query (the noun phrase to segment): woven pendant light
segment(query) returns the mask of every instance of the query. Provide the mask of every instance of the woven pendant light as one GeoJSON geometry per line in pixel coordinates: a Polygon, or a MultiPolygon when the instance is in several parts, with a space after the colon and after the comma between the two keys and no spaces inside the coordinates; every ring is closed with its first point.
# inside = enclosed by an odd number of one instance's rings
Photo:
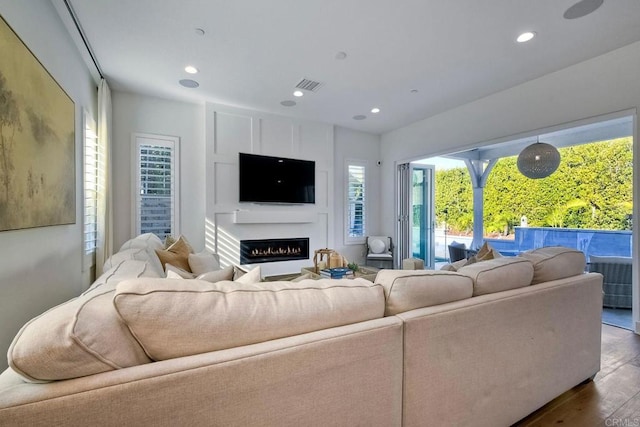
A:
{"type": "Polygon", "coordinates": [[[546,143],[540,143],[539,141],[525,148],[519,155],[517,161],[517,166],[520,172],[527,177],[533,179],[537,179],[544,178],[552,174],[558,167],[560,163],[560,154],[554,146],[546,143]]]}

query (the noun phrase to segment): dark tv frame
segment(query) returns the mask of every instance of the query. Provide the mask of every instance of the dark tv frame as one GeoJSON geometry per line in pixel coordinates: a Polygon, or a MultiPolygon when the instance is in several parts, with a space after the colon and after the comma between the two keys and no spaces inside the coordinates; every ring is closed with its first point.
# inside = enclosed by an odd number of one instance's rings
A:
{"type": "Polygon", "coordinates": [[[315,161],[275,156],[271,156],[239,152],[239,202],[276,205],[306,205],[315,204],[316,174],[315,161]],[[288,167],[283,177],[287,183],[294,183],[294,187],[289,185],[282,188],[290,193],[277,193],[273,187],[266,188],[269,184],[267,177],[272,176],[278,178],[278,165],[282,163],[286,163],[288,167]],[[304,197],[295,197],[296,193],[300,191],[305,192],[303,183],[295,178],[301,179],[304,177],[298,174],[306,174],[306,179],[312,181],[312,189],[311,194],[304,197]],[[253,176],[247,169],[250,159],[261,162],[265,169],[257,171],[253,176]],[[254,186],[259,185],[264,186],[264,192],[248,191],[246,186],[254,186]],[[280,197],[271,197],[276,194],[280,194],[280,197]]]}

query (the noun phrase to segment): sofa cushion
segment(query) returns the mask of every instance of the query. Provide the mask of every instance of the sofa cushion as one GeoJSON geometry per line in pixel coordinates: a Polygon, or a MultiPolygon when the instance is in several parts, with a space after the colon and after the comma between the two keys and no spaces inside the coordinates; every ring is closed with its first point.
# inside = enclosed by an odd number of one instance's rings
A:
{"type": "Polygon", "coordinates": [[[632,264],[632,257],[614,256],[603,256],[589,255],[589,263],[602,263],[623,264],[632,264]]]}
{"type": "Polygon", "coordinates": [[[152,233],[146,233],[137,236],[129,240],[122,245],[119,251],[135,248],[147,248],[151,250],[160,249],[164,248],[163,244],[159,237],[152,233]]]}
{"type": "Polygon", "coordinates": [[[120,315],[146,351],[155,361],[246,345],[382,317],[384,313],[384,293],[382,287],[363,279],[345,280],[323,280],[303,282],[307,286],[297,286],[285,281],[277,282],[245,284],[228,281],[213,283],[198,280],[139,279],[121,282],[118,286],[113,302],[120,315]]]}
{"type": "Polygon", "coordinates": [[[473,291],[473,282],[469,277],[452,272],[437,270],[381,270],[376,276],[375,283],[383,286],[386,300],[385,309],[385,315],[388,316],[418,308],[431,306],[464,299],[472,297],[473,291]]]}
{"type": "Polygon", "coordinates": [[[103,271],[106,271],[120,264],[124,261],[132,260],[143,261],[149,264],[149,267],[158,275],[162,275],[163,269],[159,259],[154,250],[144,246],[135,247],[136,246],[117,252],[108,258],[103,265],[103,271]]]}
{"type": "Polygon", "coordinates": [[[8,351],[8,360],[11,367],[29,381],[58,380],[91,375],[97,373],[146,363],[150,360],[117,314],[112,301],[116,285],[123,280],[140,277],[159,277],[145,261],[126,260],[104,272],[89,289],[78,297],[55,307],[28,322],[15,337],[8,351]]]}
{"type": "Polygon", "coordinates": [[[556,245],[555,247],[545,247],[524,252],[519,255],[521,257],[531,261],[534,267],[534,276],[531,284],[536,284],[549,281],[561,279],[581,274],[585,272],[586,261],[584,253],[581,251],[556,245]]]}
{"type": "Polygon", "coordinates": [[[533,264],[526,259],[515,257],[501,257],[468,265],[461,268],[456,272],[469,277],[473,280],[473,296],[481,295],[523,287],[530,285],[533,277],[534,271],[533,264]]]}

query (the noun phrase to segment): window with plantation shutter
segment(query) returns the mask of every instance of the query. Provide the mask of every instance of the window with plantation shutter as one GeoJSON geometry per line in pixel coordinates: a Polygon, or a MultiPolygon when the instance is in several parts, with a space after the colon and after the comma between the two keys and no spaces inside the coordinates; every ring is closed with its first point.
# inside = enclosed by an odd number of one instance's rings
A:
{"type": "Polygon", "coordinates": [[[97,211],[98,177],[100,172],[101,162],[96,129],[97,129],[95,120],[85,110],[84,115],[84,199],[83,226],[83,236],[84,258],[83,264],[84,270],[87,270],[95,264],[95,257],[97,241],[97,211]]]}
{"type": "Polygon", "coordinates": [[[364,162],[347,161],[347,186],[346,191],[347,195],[346,208],[346,215],[345,222],[347,227],[345,241],[347,243],[364,243],[366,236],[366,166],[364,162]]]}
{"type": "Polygon", "coordinates": [[[178,236],[179,212],[178,182],[179,172],[178,148],[179,142],[178,138],[154,135],[134,134],[136,157],[136,176],[135,201],[136,211],[135,234],[153,233],[162,239],[169,235],[178,236]]]}

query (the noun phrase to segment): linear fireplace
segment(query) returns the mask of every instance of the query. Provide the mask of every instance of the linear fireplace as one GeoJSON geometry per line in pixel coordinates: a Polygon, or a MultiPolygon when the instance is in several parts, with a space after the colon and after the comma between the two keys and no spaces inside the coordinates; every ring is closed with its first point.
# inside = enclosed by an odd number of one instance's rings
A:
{"type": "Polygon", "coordinates": [[[287,238],[283,239],[240,240],[240,263],[245,264],[264,263],[282,261],[309,259],[309,238],[287,238]]]}

